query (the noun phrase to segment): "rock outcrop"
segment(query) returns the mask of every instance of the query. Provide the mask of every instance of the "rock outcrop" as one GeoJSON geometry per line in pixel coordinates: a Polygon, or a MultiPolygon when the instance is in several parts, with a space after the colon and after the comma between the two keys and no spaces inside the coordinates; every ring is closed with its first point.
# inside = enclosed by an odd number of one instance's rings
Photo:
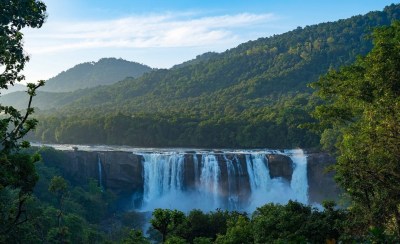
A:
{"type": "Polygon", "coordinates": [[[267,156],[269,169],[270,177],[272,178],[276,178],[280,177],[290,182],[292,178],[293,170],[293,164],[292,160],[288,157],[284,155],[278,154],[270,154],[268,155],[267,156]]]}
{"type": "Polygon", "coordinates": [[[334,180],[334,172],[328,171],[328,167],[335,164],[335,158],[326,153],[308,153],[307,156],[307,167],[309,187],[309,196],[310,202],[320,203],[324,200],[333,200],[337,199],[341,192],[339,188],[334,180]]]}

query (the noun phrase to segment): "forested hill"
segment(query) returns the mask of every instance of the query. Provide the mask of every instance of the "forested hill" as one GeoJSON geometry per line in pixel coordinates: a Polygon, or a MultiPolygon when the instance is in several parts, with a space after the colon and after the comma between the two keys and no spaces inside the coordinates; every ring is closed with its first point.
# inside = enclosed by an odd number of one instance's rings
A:
{"type": "Polygon", "coordinates": [[[101,85],[109,85],[128,77],[133,77],[135,78],[141,76],[143,73],[151,71],[151,68],[145,65],[120,59],[112,58],[104,58],[96,62],[88,62],[77,65],[46,81],[46,86],[41,89],[42,91],[57,92],[67,92],[85,88],[93,87],[101,85]]]}
{"type": "Polygon", "coordinates": [[[372,47],[371,40],[367,38],[375,27],[386,25],[400,18],[400,5],[392,5],[381,11],[377,11],[343,20],[299,28],[283,34],[248,42],[219,54],[212,53],[167,70],[156,70],[145,74],[138,78],[128,78],[113,85],[86,90],[63,108],[60,113],[41,117],[42,121],[34,138],[54,142],[67,143],[94,143],[127,144],[139,146],[187,146],[210,147],[308,147],[318,144],[318,137],[305,130],[298,128],[298,124],[310,121],[308,110],[313,106],[310,102],[310,89],[307,84],[315,81],[330,68],[335,68],[352,63],[358,55],[365,55],[372,47]]]}
{"type": "MultiPolygon", "coordinates": [[[[381,12],[372,12],[364,16],[357,16],[340,21],[299,28],[281,35],[277,35],[269,38],[262,38],[242,44],[237,47],[220,54],[215,54],[203,61],[192,60],[181,67],[168,70],[159,70],[148,73],[137,79],[129,78],[115,85],[91,90],[74,104],[75,108],[91,107],[95,105],[106,106],[111,110],[117,108],[132,112],[138,111],[157,112],[167,109],[180,111],[184,108],[203,110],[205,103],[209,106],[208,110],[219,110],[227,105],[235,106],[240,110],[246,107],[262,106],[268,104],[269,100],[275,101],[278,96],[293,92],[297,93],[309,90],[306,85],[315,80],[331,67],[335,68],[353,62],[357,56],[367,53],[372,47],[371,41],[367,37],[375,26],[391,24],[393,19],[398,19],[400,5],[394,5],[381,12]],[[105,102],[104,97],[109,98],[105,102]]],[[[203,60],[203,55],[198,57],[203,60]]]]}
{"type": "Polygon", "coordinates": [[[191,65],[197,64],[199,63],[208,61],[210,59],[218,56],[218,53],[214,52],[206,52],[206,53],[199,55],[196,56],[196,58],[173,66],[172,69],[180,68],[191,65]]]}

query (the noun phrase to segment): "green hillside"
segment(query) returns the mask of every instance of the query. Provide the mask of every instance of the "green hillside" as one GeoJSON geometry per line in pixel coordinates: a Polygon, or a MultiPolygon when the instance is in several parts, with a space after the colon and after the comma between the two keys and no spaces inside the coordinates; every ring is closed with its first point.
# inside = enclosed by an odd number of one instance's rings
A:
{"type": "Polygon", "coordinates": [[[151,71],[151,68],[145,65],[120,59],[110,58],[104,58],[96,62],[88,62],[77,65],[71,68],[46,81],[46,86],[41,89],[42,91],[55,92],[67,92],[85,88],[93,87],[101,85],[105,85],[112,84],[127,77],[140,77],[143,73],[151,71]]]}
{"type": "Polygon", "coordinates": [[[352,63],[358,55],[365,55],[372,47],[371,41],[368,37],[374,27],[388,25],[393,21],[400,18],[400,5],[392,5],[382,10],[343,20],[299,28],[283,34],[248,42],[219,54],[200,55],[197,59],[185,63],[168,70],[156,70],[145,74],[138,78],[128,78],[113,85],[84,90],[63,106],[58,112],[48,113],[41,116],[41,123],[33,139],[51,142],[66,143],[126,144],[138,146],[185,146],[208,147],[311,147],[318,144],[318,136],[299,128],[299,124],[311,121],[308,111],[312,109],[314,101],[310,96],[311,91],[307,84],[316,81],[331,68],[335,68],[352,63]]]}
{"type": "MultiPolygon", "coordinates": [[[[33,105],[41,110],[45,110],[62,107],[70,103],[83,96],[88,92],[87,88],[91,88],[97,86],[113,84],[128,77],[138,77],[153,70],[148,66],[133,62],[127,61],[122,59],[108,58],[104,58],[96,62],[90,62],[79,64],[69,69],[46,81],[46,86],[42,87],[33,101],[33,105]]],[[[6,90],[0,98],[0,103],[9,105],[11,104],[18,109],[22,109],[26,108],[28,101],[28,97],[24,96],[27,87],[18,84],[6,90]]]]}
{"type": "MultiPolygon", "coordinates": [[[[33,100],[33,107],[37,108],[40,110],[49,110],[59,108],[68,104],[69,104],[85,95],[89,91],[88,87],[87,89],[82,89],[72,92],[54,92],[38,91],[37,94],[33,100]]],[[[13,92],[0,97],[0,104],[8,105],[12,105],[19,109],[25,109],[28,103],[29,97],[26,96],[26,91],[19,91],[13,92]]]]}

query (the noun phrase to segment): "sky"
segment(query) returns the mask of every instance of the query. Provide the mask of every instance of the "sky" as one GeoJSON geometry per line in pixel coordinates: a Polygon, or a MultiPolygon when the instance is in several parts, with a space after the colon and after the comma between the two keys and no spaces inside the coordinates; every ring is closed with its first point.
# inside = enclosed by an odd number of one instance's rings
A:
{"type": "Polygon", "coordinates": [[[105,57],[120,58],[145,64],[155,68],[169,68],[175,65],[194,58],[198,55],[209,51],[222,52],[248,41],[283,33],[299,27],[347,18],[352,16],[382,9],[386,6],[400,1],[390,0],[332,0],[328,1],[316,0],[112,0],[42,0],[47,6],[48,18],[41,29],[24,29],[24,49],[31,58],[24,71],[29,83],[41,79],[48,79],[80,63],[95,61],[105,57]]]}

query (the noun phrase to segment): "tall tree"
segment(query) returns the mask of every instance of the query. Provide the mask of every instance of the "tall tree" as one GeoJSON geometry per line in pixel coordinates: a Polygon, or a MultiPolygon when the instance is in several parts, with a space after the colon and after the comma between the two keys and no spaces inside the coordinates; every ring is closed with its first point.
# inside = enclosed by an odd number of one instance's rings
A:
{"type": "Polygon", "coordinates": [[[186,218],[185,214],[182,212],[177,210],[161,209],[154,209],[152,218],[150,222],[153,228],[157,230],[161,233],[163,244],[167,239],[168,235],[173,234],[179,234],[174,232],[180,232],[180,229],[181,225],[185,222],[186,218]]]}
{"type": "MultiPolygon", "coordinates": [[[[10,234],[19,224],[23,223],[27,220],[26,211],[24,205],[30,194],[37,180],[34,163],[37,159],[26,155],[18,154],[18,148],[30,145],[26,142],[21,142],[21,140],[30,130],[36,126],[37,121],[28,117],[35,111],[31,107],[32,98],[35,94],[37,88],[43,85],[45,81],[40,81],[36,84],[32,83],[28,84],[28,94],[30,97],[26,111],[22,112],[10,106],[6,106],[0,105],[0,111],[1,115],[0,124],[0,197],[0,206],[9,204],[9,207],[0,209],[0,242],[6,241],[10,234]]],[[[42,26],[46,17],[46,7],[43,2],[36,0],[1,0],[0,17],[0,70],[4,70],[0,74],[0,89],[7,89],[9,86],[21,81],[25,78],[21,73],[29,57],[23,50],[23,35],[20,29],[27,27],[38,28],[42,26]]]]}
{"type": "Polygon", "coordinates": [[[357,228],[364,231],[371,227],[400,236],[400,94],[400,22],[395,22],[390,26],[376,29],[372,35],[374,47],[371,52],[364,57],[357,60],[353,65],[344,67],[337,71],[331,70],[328,74],[312,85],[316,90],[316,94],[326,102],[322,105],[317,107],[314,113],[315,117],[320,120],[323,141],[325,148],[333,148],[337,154],[337,163],[335,167],[337,181],[351,198],[353,205],[353,211],[357,210],[356,216],[361,217],[357,228]]]}
{"type": "MultiPolygon", "coordinates": [[[[44,22],[46,17],[46,7],[43,2],[36,0],[2,0],[0,12],[0,67],[5,69],[0,75],[0,88],[5,89],[12,85],[25,79],[21,72],[29,60],[29,56],[23,51],[23,36],[21,29],[27,27],[36,28],[40,28],[44,22]]],[[[31,102],[37,88],[44,85],[44,81],[40,81],[36,84],[32,83],[28,84],[28,93],[30,97],[26,112],[22,113],[16,109],[10,106],[0,106],[0,112],[6,116],[0,120],[0,131],[2,150],[8,152],[19,146],[18,141],[30,130],[35,127],[37,120],[27,118],[34,112],[31,106],[31,102]]]]}

